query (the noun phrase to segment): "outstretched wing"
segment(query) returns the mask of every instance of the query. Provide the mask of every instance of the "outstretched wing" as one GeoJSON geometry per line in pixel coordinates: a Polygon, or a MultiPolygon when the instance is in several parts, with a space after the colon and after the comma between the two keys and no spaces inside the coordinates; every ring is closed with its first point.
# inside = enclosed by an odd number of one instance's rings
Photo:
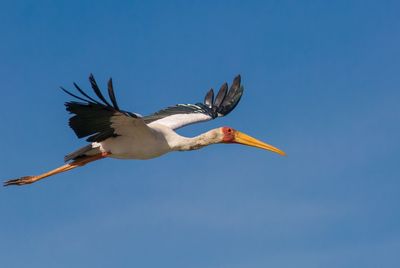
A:
{"type": "Polygon", "coordinates": [[[147,124],[151,124],[155,123],[164,125],[173,129],[177,129],[187,125],[210,120],[227,115],[229,113],[234,109],[239,102],[244,90],[243,86],[241,86],[241,78],[239,74],[234,79],[229,91],[228,88],[228,84],[224,83],[221,87],[217,95],[214,100],[214,92],[211,88],[206,95],[203,103],[189,104],[179,104],[161,110],[153,114],[143,117],[144,122],[147,124]]]}
{"type": "Polygon", "coordinates": [[[100,142],[108,138],[123,135],[129,135],[139,128],[144,129],[149,129],[142,119],[137,114],[121,110],[118,105],[114,92],[112,81],[112,78],[108,82],[108,93],[111,103],[103,96],[92,74],[90,74],[89,79],[92,88],[99,100],[94,99],[86,93],[74,82],[74,86],[81,95],[80,97],[61,87],[63,91],[80,101],[65,102],[66,110],[74,115],[69,120],[69,125],[74,131],[78,138],[88,137],[87,142],[100,142]]]}

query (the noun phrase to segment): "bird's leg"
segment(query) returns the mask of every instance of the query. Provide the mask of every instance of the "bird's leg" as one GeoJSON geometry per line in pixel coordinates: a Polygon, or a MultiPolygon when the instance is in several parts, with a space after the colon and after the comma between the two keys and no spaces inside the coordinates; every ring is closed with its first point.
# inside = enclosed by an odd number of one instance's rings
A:
{"type": "Polygon", "coordinates": [[[16,179],[8,180],[4,182],[4,186],[14,185],[18,185],[19,186],[33,183],[37,181],[53,175],[67,171],[78,167],[86,165],[87,163],[95,161],[109,156],[111,154],[107,153],[103,153],[91,156],[86,156],[69,163],[62,166],[40,175],[34,176],[26,176],[16,179]]]}

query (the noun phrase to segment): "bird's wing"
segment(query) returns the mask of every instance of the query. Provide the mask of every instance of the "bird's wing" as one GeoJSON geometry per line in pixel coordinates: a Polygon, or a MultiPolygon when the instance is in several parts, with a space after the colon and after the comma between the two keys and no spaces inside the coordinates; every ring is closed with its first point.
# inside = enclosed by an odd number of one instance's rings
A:
{"type": "Polygon", "coordinates": [[[229,113],[234,109],[239,102],[243,92],[243,86],[241,86],[241,78],[239,74],[234,79],[229,91],[228,88],[228,84],[224,83],[221,87],[217,95],[214,100],[214,92],[211,88],[206,95],[203,103],[189,104],[178,104],[174,106],[168,107],[148,116],[144,116],[143,119],[146,124],[150,124],[155,123],[164,125],[172,129],[177,129],[192,124],[210,120],[227,115],[229,113]]]}
{"type": "Polygon", "coordinates": [[[150,129],[145,123],[141,117],[137,114],[121,110],[117,103],[113,88],[112,79],[108,80],[108,93],[111,103],[103,96],[92,74],[88,77],[92,88],[98,98],[98,100],[91,97],[81,89],[78,85],[74,83],[75,88],[81,95],[80,97],[61,87],[61,89],[80,101],[75,101],[65,102],[66,110],[74,115],[69,120],[69,124],[79,138],[88,137],[87,142],[100,142],[108,138],[124,135],[127,136],[131,136],[138,131],[150,131],[150,129]]]}

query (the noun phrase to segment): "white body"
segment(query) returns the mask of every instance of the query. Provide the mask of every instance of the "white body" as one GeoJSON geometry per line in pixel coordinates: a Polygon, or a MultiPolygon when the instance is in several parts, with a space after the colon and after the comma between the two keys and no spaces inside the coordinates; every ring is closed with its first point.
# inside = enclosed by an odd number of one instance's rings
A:
{"type": "Polygon", "coordinates": [[[215,129],[193,138],[189,138],[178,135],[177,133],[168,127],[160,124],[150,124],[145,128],[135,128],[135,131],[127,135],[123,135],[112,138],[110,138],[98,143],[92,143],[94,150],[89,154],[95,154],[99,152],[105,152],[110,153],[110,157],[121,159],[151,159],[172,151],[189,150],[199,149],[200,148],[210,144],[216,143],[221,139],[222,133],[219,129],[215,129]]]}
{"type": "Polygon", "coordinates": [[[165,127],[159,126],[151,127],[150,131],[135,131],[134,135],[124,136],[118,136],[114,138],[110,138],[99,143],[99,149],[103,152],[107,152],[111,153],[110,157],[118,158],[123,159],[148,159],[157,157],[162,155],[172,150],[172,146],[168,140],[168,136],[162,134],[166,132],[171,132],[171,136],[174,132],[169,130],[165,127]],[[164,128],[163,131],[160,129],[164,128]]]}

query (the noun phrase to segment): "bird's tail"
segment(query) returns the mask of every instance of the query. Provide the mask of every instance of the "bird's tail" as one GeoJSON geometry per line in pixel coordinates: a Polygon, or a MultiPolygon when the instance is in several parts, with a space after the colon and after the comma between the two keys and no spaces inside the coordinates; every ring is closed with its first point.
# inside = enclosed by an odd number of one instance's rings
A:
{"type": "Polygon", "coordinates": [[[47,172],[40,175],[34,176],[26,176],[15,179],[8,180],[4,182],[4,186],[6,186],[15,185],[20,186],[33,183],[37,181],[45,178],[51,176],[73,169],[77,167],[83,166],[90,162],[92,162],[106,157],[110,155],[107,153],[102,153],[97,155],[89,156],[85,156],[74,161],[47,172]]]}
{"type": "Polygon", "coordinates": [[[91,143],[71,153],[70,153],[64,157],[64,161],[67,162],[76,160],[85,156],[91,155],[95,155],[101,153],[100,146],[100,144],[96,143],[91,143]]]}

